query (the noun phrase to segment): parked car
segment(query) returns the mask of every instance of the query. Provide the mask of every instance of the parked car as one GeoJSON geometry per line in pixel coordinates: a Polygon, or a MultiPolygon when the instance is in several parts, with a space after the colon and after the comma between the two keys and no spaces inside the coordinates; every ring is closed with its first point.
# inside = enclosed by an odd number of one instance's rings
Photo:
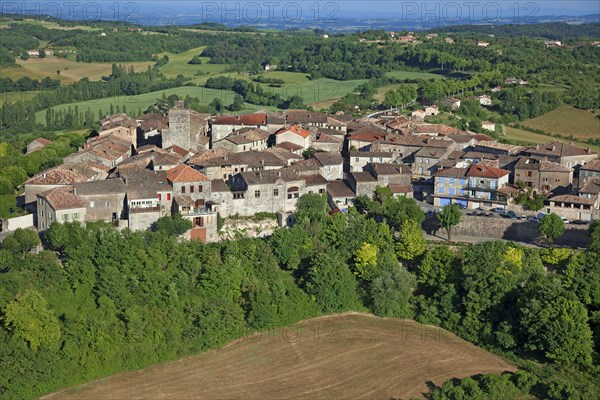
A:
{"type": "Polygon", "coordinates": [[[585,225],[590,223],[590,221],[578,220],[576,220],[571,222],[572,224],[581,225],[585,225]]]}
{"type": "Polygon", "coordinates": [[[528,219],[528,221],[537,223],[538,221],[539,223],[539,218],[535,216],[530,216],[528,219]]]}
{"type": "Polygon", "coordinates": [[[509,211],[505,214],[507,214],[507,217],[513,220],[517,220],[518,218],[518,217],[513,211],[509,211]]]}
{"type": "Polygon", "coordinates": [[[527,220],[527,216],[525,215],[521,215],[520,219],[523,220],[527,220]]]}
{"type": "Polygon", "coordinates": [[[537,218],[541,220],[545,215],[547,215],[546,213],[540,212],[539,214],[538,212],[537,218]]]}
{"type": "Polygon", "coordinates": [[[427,218],[431,218],[435,216],[435,211],[431,210],[429,210],[425,213],[426,217],[427,218]]]}
{"type": "Polygon", "coordinates": [[[484,212],[478,212],[477,215],[480,216],[484,216],[487,214],[484,212]]]}
{"type": "Polygon", "coordinates": [[[463,204],[458,203],[457,206],[460,207],[458,208],[462,210],[468,208],[463,204]]]}
{"type": "Polygon", "coordinates": [[[561,219],[564,223],[564,224],[568,224],[570,223],[568,219],[564,217],[560,216],[562,217],[560,217],[561,219]]]}
{"type": "Polygon", "coordinates": [[[488,217],[494,217],[495,214],[492,212],[487,212],[486,215],[488,217]]]}
{"type": "Polygon", "coordinates": [[[505,213],[506,210],[504,208],[500,207],[497,207],[493,209],[494,212],[499,213],[505,213]]]}

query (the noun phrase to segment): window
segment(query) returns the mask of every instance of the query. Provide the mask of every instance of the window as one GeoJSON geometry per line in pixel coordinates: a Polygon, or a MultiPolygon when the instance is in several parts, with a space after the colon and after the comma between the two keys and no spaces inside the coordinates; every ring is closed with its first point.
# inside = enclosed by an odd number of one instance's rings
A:
{"type": "Polygon", "coordinates": [[[110,203],[111,202],[107,201],[105,203],[105,208],[109,208],[110,207],[110,203]]]}
{"type": "Polygon", "coordinates": [[[40,213],[40,217],[41,216],[45,215],[43,214],[43,210],[40,210],[39,215],[40,213]]]}
{"type": "Polygon", "coordinates": [[[544,182],[548,182],[549,180],[550,179],[546,177],[545,179],[544,177],[544,182]]]}
{"type": "Polygon", "coordinates": [[[194,186],[192,186],[194,185],[190,186],[190,193],[194,193],[194,186]]]}
{"type": "Polygon", "coordinates": [[[204,186],[200,185],[198,187],[198,192],[201,193],[203,192],[203,187],[204,186]]]}
{"type": "Polygon", "coordinates": [[[496,187],[496,181],[490,181],[490,188],[495,189],[496,187]]]}
{"type": "Polygon", "coordinates": [[[260,196],[261,192],[257,190],[254,194],[255,194],[255,198],[260,198],[260,196]]]}
{"type": "Polygon", "coordinates": [[[355,159],[356,162],[359,162],[360,160],[359,156],[358,158],[357,156],[355,159]]]}
{"type": "Polygon", "coordinates": [[[279,189],[274,189],[273,192],[273,196],[279,196],[279,189]]]}
{"type": "Polygon", "coordinates": [[[233,198],[236,199],[243,199],[244,197],[244,193],[242,192],[237,192],[239,193],[234,193],[233,198]]]}
{"type": "Polygon", "coordinates": [[[453,178],[449,178],[449,182],[450,184],[454,184],[455,183],[455,179],[453,178]]]}
{"type": "Polygon", "coordinates": [[[50,213],[49,212],[48,217],[51,221],[53,219],[53,215],[54,214],[50,213]]]}
{"type": "Polygon", "coordinates": [[[445,192],[445,188],[444,187],[440,187],[438,190],[439,193],[443,193],[445,192]]]}
{"type": "Polygon", "coordinates": [[[319,189],[319,194],[324,194],[325,190],[323,189],[319,189]]]}
{"type": "Polygon", "coordinates": [[[200,228],[204,227],[204,218],[202,217],[195,217],[193,223],[193,227],[195,228],[199,227],[200,228]]]}
{"type": "Polygon", "coordinates": [[[185,190],[185,186],[182,186],[181,189],[181,193],[185,193],[186,191],[185,190]]]}
{"type": "Polygon", "coordinates": [[[95,203],[94,201],[90,201],[89,206],[90,208],[94,208],[95,207],[95,203]]]}
{"type": "Polygon", "coordinates": [[[162,200],[162,196],[159,192],[158,197],[158,201],[161,201],[162,200]]]}
{"type": "Polygon", "coordinates": [[[466,184],[466,180],[464,179],[460,179],[460,185],[465,185],[466,184]]]}
{"type": "Polygon", "coordinates": [[[555,183],[556,183],[560,182],[560,179],[555,179],[555,183]]]}
{"type": "Polygon", "coordinates": [[[62,220],[65,221],[69,221],[69,214],[63,214],[62,216],[62,220]]]}
{"type": "Polygon", "coordinates": [[[454,188],[450,188],[449,191],[449,195],[453,196],[454,194],[455,196],[455,190],[454,188]]]}
{"type": "Polygon", "coordinates": [[[528,177],[532,177],[532,171],[527,171],[526,177],[527,176],[528,177]]]}
{"type": "Polygon", "coordinates": [[[440,183],[444,183],[445,182],[445,178],[444,177],[440,177],[439,180],[440,183]]]}
{"type": "Polygon", "coordinates": [[[73,213],[73,220],[79,220],[80,214],[78,213],[73,213]]]}
{"type": "Polygon", "coordinates": [[[43,205],[43,199],[39,199],[38,203],[41,205],[43,205]]]}
{"type": "Polygon", "coordinates": [[[460,188],[462,189],[459,189],[459,193],[460,195],[464,195],[464,189],[460,188]]]}
{"type": "Polygon", "coordinates": [[[171,199],[171,194],[169,193],[167,193],[167,201],[170,201],[171,199]]]}

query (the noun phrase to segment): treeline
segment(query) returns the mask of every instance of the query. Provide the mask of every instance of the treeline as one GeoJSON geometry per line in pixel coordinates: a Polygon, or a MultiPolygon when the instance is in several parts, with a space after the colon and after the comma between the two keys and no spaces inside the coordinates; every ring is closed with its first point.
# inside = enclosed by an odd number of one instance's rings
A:
{"type": "Polygon", "coordinates": [[[46,77],[41,80],[36,79],[32,79],[29,77],[25,76],[20,78],[15,81],[8,77],[4,77],[0,78],[0,93],[8,92],[21,91],[27,91],[46,90],[55,89],[60,86],[60,81],[46,77]]]}
{"type": "Polygon", "coordinates": [[[533,38],[538,37],[554,40],[574,39],[583,37],[599,39],[599,35],[600,24],[596,23],[575,24],[571,24],[563,22],[549,22],[547,23],[528,24],[486,25],[453,25],[436,28],[429,30],[430,32],[447,33],[462,33],[466,32],[473,33],[492,34],[499,37],[520,37],[525,36],[533,38]]]}
{"type": "Polygon", "coordinates": [[[128,70],[113,63],[112,73],[102,81],[90,81],[86,77],[71,85],[59,87],[51,91],[38,94],[30,100],[13,103],[4,103],[0,109],[0,126],[3,130],[3,135],[32,131],[35,126],[35,112],[57,105],[79,101],[89,100],[124,95],[135,95],[182,86],[185,80],[180,76],[175,79],[168,79],[156,68],[149,68],[143,72],[134,72],[133,68],[128,70]]]}
{"type": "Polygon", "coordinates": [[[84,136],[77,134],[65,134],[57,137],[47,136],[53,140],[52,143],[30,154],[23,154],[23,149],[29,141],[35,139],[34,135],[21,136],[17,145],[5,142],[0,142],[0,218],[9,218],[19,210],[16,200],[17,189],[30,177],[42,171],[55,166],[61,164],[64,157],[76,151],[84,142],[84,136]]]}
{"type": "Polygon", "coordinates": [[[204,86],[211,89],[230,90],[242,97],[244,101],[253,104],[277,107],[281,109],[298,108],[304,108],[303,99],[298,96],[293,96],[288,99],[284,99],[278,94],[265,90],[262,85],[252,83],[242,79],[234,79],[223,75],[218,77],[210,78],[206,81],[204,86]]]}

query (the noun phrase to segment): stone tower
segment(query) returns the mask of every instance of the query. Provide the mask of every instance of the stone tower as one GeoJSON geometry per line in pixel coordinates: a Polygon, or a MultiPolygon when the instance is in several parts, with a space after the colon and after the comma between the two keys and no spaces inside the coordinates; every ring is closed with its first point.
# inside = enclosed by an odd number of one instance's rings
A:
{"type": "Polygon", "coordinates": [[[191,126],[191,110],[180,108],[174,108],[169,111],[168,117],[169,119],[169,128],[164,130],[162,134],[162,147],[165,148],[175,145],[187,150],[196,147],[196,142],[193,137],[191,126]]]}

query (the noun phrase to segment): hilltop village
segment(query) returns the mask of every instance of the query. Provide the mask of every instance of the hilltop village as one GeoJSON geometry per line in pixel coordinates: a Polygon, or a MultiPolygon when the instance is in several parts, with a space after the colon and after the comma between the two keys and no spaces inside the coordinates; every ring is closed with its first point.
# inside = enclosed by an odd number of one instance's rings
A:
{"type": "MultiPolygon", "coordinates": [[[[208,242],[218,241],[217,217],[252,216],[258,213],[276,213],[281,226],[290,224],[299,198],[308,193],[325,194],[334,212],[346,212],[358,195],[372,197],[378,187],[387,187],[394,196],[408,196],[437,207],[454,204],[470,209],[508,209],[523,190],[545,195],[544,212],[554,212],[566,219],[587,221],[600,218],[600,160],[595,152],[560,141],[529,147],[500,143],[488,135],[460,130],[447,125],[426,123],[425,116],[438,114],[436,105],[405,115],[392,110],[369,117],[358,119],[343,113],[331,114],[302,110],[279,112],[264,111],[243,115],[209,115],[190,110],[180,101],[165,114],[149,113],[135,119],[125,114],[110,115],[101,120],[95,136],[90,137],[79,151],[64,158],[64,163],[34,176],[25,183],[25,204],[34,215],[34,224],[41,232],[54,222],[78,221],[82,222],[105,221],[134,230],[147,229],[161,217],[178,214],[194,223],[187,237],[208,242]]],[[[43,138],[28,145],[29,152],[48,144],[43,138]]]]}

